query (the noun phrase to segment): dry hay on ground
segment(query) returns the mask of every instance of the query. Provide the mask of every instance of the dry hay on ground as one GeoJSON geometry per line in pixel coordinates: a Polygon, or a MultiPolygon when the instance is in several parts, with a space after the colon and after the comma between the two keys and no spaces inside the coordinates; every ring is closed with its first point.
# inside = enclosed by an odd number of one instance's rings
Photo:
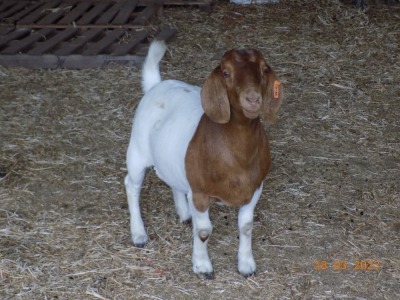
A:
{"type": "Polygon", "coordinates": [[[223,51],[236,46],[252,46],[262,50],[285,84],[286,97],[280,113],[280,124],[268,128],[273,156],[273,166],[255,216],[254,252],[258,267],[257,275],[246,280],[236,272],[236,250],[237,246],[236,209],[214,206],[211,212],[214,230],[209,246],[217,278],[212,281],[201,281],[191,271],[191,229],[178,223],[169,189],[150,172],[142,191],[142,209],[150,240],[145,249],[135,249],[130,242],[127,208],[123,183],[125,151],[129,140],[132,114],[141,96],[139,69],[124,67],[84,71],[52,70],[0,69],[0,294],[2,299],[315,299],[395,299],[400,293],[400,253],[399,230],[400,120],[399,6],[371,5],[366,12],[355,10],[350,4],[337,1],[281,1],[280,5],[250,6],[243,7],[218,2],[210,13],[187,7],[168,7],[160,23],[176,26],[179,38],[170,44],[170,51],[162,63],[163,77],[181,79],[200,85],[214,67],[223,51]],[[380,267],[378,271],[354,270],[355,260],[379,260],[380,267]],[[347,262],[347,270],[333,270],[335,260],[347,262]],[[315,260],[327,260],[326,270],[315,270],[315,260]]]}

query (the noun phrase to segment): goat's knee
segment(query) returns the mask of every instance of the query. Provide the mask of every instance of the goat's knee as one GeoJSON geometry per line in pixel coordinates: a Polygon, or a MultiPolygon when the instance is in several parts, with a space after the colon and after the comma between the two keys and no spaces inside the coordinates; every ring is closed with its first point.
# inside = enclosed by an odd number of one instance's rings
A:
{"type": "Polygon", "coordinates": [[[199,235],[200,240],[204,243],[205,241],[206,243],[208,239],[211,234],[212,233],[208,230],[200,230],[198,235],[199,235]]]}
{"type": "Polygon", "coordinates": [[[195,238],[198,238],[201,242],[207,244],[208,240],[212,233],[212,225],[210,220],[208,216],[208,212],[204,212],[206,213],[201,213],[201,217],[200,218],[200,214],[194,215],[192,220],[193,222],[193,234],[195,238]]]}

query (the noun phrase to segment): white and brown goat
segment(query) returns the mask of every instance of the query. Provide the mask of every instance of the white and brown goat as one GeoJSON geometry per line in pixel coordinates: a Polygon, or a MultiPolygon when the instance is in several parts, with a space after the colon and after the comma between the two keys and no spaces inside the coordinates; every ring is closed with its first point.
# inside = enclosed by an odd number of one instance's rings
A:
{"type": "Polygon", "coordinates": [[[159,64],[166,50],[165,42],[154,41],[151,45],[143,67],[142,76],[142,85],[145,94],[137,108],[133,122],[132,132],[127,154],[127,164],[128,174],[125,179],[126,190],[129,204],[132,240],[135,246],[143,247],[148,239],[140,213],[139,200],[140,192],[146,168],[153,167],[159,177],[171,187],[176,208],[181,222],[193,220],[193,251],[192,260],[194,272],[208,279],[213,278],[213,268],[208,255],[207,244],[212,231],[212,226],[209,216],[209,207],[215,201],[221,201],[225,204],[240,208],[238,219],[239,231],[238,270],[245,277],[252,275],[257,270],[252,251],[253,212],[262,191],[263,181],[270,167],[270,153],[268,140],[259,117],[271,123],[276,121],[276,112],[281,104],[282,90],[276,74],[266,62],[259,51],[252,49],[234,49],[225,53],[219,65],[214,69],[202,88],[175,80],[161,80],[159,64]]]}

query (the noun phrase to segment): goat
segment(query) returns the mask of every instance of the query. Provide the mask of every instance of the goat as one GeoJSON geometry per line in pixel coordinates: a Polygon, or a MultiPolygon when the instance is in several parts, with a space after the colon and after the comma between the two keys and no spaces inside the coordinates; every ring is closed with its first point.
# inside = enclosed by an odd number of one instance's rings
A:
{"type": "Polygon", "coordinates": [[[175,206],[181,222],[192,222],[193,232],[193,250],[192,257],[193,271],[205,279],[212,279],[214,275],[213,268],[206,247],[213,228],[209,217],[209,207],[213,202],[218,201],[239,208],[238,222],[240,235],[238,254],[238,271],[245,277],[250,276],[256,271],[256,265],[252,252],[253,211],[262,191],[263,181],[270,169],[270,158],[269,143],[259,116],[268,122],[275,123],[277,119],[276,113],[281,104],[282,88],[276,74],[266,62],[259,51],[252,49],[234,49],[225,53],[220,64],[215,68],[206,80],[202,89],[177,80],[161,80],[159,64],[166,50],[165,42],[155,40],[151,44],[142,69],[142,86],[145,93],[136,110],[133,122],[131,137],[127,152],[127,174],[125,183],[130,213],[130,224],[133,243],[137,247],[143,247],[148,240],[142,219],[139,204],[139,196],[146,169],[153,166],[157,175],[171,187],[175,206]]]}

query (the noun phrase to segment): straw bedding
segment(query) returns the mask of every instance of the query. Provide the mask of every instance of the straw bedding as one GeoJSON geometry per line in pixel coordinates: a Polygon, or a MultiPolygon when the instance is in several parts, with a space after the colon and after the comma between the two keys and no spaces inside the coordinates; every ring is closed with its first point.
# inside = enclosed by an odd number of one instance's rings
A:
{"type": "Polygon", "coordinates": [[[150,240],[144,249],[135,249],[130,242],[129,217],[123,183],[125,173],[125,153],[130,134],[132,115],[141,96],[139,69],[118,66],[100,70],[52,70],[0,69],[0,294],[2,299],[371,299],[395,299],[400,293],[400,212],[400,120],[399,5],[386,6],[380,1],[371,2],[366,11],[355,10],[349,1],[281,1],[278,5],[238,6],[218,1],[209,13],[193,7],[168,7],[161,18],[152,25],[154,29],[166,25],[177,27],[179,37],[169,45],[169,51],[161,66],[164,78],[181,79],[200,86],[224,51],[234,47],[254,47],[260,49],[280,76],[286,90],[278,125],[266,128],[270,137],[274,165],[264,185],[264,191],[255,215],[253,252],[259,267],[256,276],[244,280],[236,271],[237,231],[237,212],[234,208],[213,206],[211,212],[214,230],[209,247],[216,274],[215,281],[202,281],[191,272],[191,228],[178,222],[169,188],[150,171],[143,187],[142,209],[150,240]],[[378,270],[356,270],[356,263],[370,260],[381,263],[378,270]],[[338,260],[345,270],[334,270],[338,260]]]}

